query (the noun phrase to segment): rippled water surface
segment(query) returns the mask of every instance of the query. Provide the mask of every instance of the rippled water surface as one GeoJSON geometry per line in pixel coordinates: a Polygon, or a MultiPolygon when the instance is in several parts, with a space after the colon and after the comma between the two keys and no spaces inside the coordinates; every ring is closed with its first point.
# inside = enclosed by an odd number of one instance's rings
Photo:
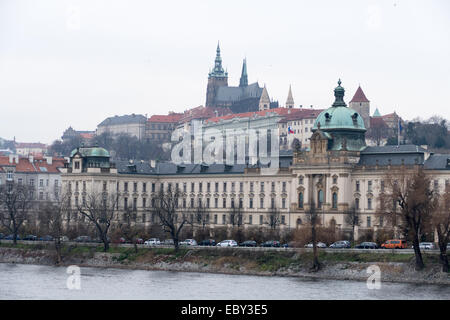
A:
{"type": "Polygon", "coordinates": [[[393,283],[382,283],[381,290],[369,290],[364,282],[332,280],[307,280],[290,277],[264,277],[256,276],[174,272],[94,268],[81,268],[81,290],[69,290],[66,283],[69,276],[65,267],[56,267],[32,265],[8,264],[0,264],[0,299],[227,299],[364,299],[450,299],[450,286],[401,284],[393,283]]]}

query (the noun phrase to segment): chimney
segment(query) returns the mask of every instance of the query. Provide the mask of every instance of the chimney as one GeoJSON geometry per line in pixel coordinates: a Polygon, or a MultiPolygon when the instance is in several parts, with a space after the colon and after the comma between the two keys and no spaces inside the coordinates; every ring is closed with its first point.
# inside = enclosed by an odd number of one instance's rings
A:
{"type": "Polygon", "coordinates": [[[34,156],[33,155],[29,155],[29,161],[32,165],[34,162],[34,156]]]}
{"type": "Polygon", "coordinates": [[[9,157],[9,163],[12,164],[13,162],[14,155],[12,154],[10,154],[9,157]]]}
{"type": "Polygon", "coordinates": [[[150,160],[150,166],[153,168],[157,167],[156,166],[156,160],[150,160]]]}
{"type": "Polygon", "coordinates": [[[52,165],[52,157],[46,157],[46,160],[48,165],[52,165]]]}

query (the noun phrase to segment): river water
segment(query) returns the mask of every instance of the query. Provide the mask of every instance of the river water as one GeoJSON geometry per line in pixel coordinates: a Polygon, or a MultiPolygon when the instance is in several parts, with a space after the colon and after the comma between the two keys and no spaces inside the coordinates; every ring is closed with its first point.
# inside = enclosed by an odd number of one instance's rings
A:
{"type": "Polygon", "coordinates": [[[107,268],[80,268],[80,289],[69,290],[67,286],[68,273],[66,267],[58,267],[34,265],[8,264],[0,263],[0,300],[5,299],[161,299],[165,300],[176,299],[222,299],[226,300],[241,299],[245,300],[252,299],[260,300],[267,299],[399,299],[450,299],[450,286],[401,284],[395,283],[381,283],[381,289],[368,289],[365,282],[333,280],[308,280],[291,277],[271,277],[178,272],[131,270],[107,268]]]}

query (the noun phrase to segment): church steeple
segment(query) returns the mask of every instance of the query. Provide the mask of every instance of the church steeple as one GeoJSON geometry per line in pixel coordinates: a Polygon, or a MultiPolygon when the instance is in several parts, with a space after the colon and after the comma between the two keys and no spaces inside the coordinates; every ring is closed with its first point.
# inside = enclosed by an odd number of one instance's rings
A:
{"type": "Polygon", "coordinates": [[[286,108],[294,108],[295,104],[294,106],[294,100],[292,95],[291,86],[290,84],[289,89],[287,100],[286,103],[286,108]]]}
{"type": "Polygon", "coordinates": [[[220,50],[220,46],[218,42],[216,52],[215,62],[213,70],[209,72],[205,106],[208,107],[212,107],[216,106],[216,96],[220,87],[228,87],[228,74],[222,66],[222,60],[220,50]]]}
{"type": "Polygon", "coordinates": [[[227,77],[227,72],[225,72],[222,66],[222,59],[220,53],[220,46],[218,41],[216,52],[216,55],[214,69],[209,73],[209,77],[227,77]]]}
{"type": "Polygon", "coordinates": [[[259,105],[259,110],[261,111],[270,109],[270,100],[266,86],[264,84],[264,87],[260,98],[259,105]]]}
{"type": "Polygon", "coordinates": [[[242,71],[241,75],[240,82],[239,86],[242,87],[248,86],[248,80],[247,69],[246,58],[244,58],[243,62],[242,71]]]}

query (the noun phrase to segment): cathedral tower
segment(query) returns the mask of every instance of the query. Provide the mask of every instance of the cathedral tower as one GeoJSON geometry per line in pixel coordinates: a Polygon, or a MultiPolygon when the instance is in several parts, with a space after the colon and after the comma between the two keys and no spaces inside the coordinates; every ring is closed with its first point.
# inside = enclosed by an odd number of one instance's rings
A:
{"type": "Polygon", "coordinates": [[[349,104],[349,107],[354,110],[360,114],[364,121],[365,128],[368,129],[370,126],[370,102],[366,97],[363,91],[360,86],[359,86],[352,99],[349,104]]]}
{"type": "Polygon", "coordinates": [[[220,53],[220,47],[218,42],[216,53],[215,64],[213,70],[209,72],[206,99],[205,107],[215,107],[215,100],[218,88],[223,86],[228,87],[228,73],[223,70],[222,63],[222,59],[220,53]]]}

